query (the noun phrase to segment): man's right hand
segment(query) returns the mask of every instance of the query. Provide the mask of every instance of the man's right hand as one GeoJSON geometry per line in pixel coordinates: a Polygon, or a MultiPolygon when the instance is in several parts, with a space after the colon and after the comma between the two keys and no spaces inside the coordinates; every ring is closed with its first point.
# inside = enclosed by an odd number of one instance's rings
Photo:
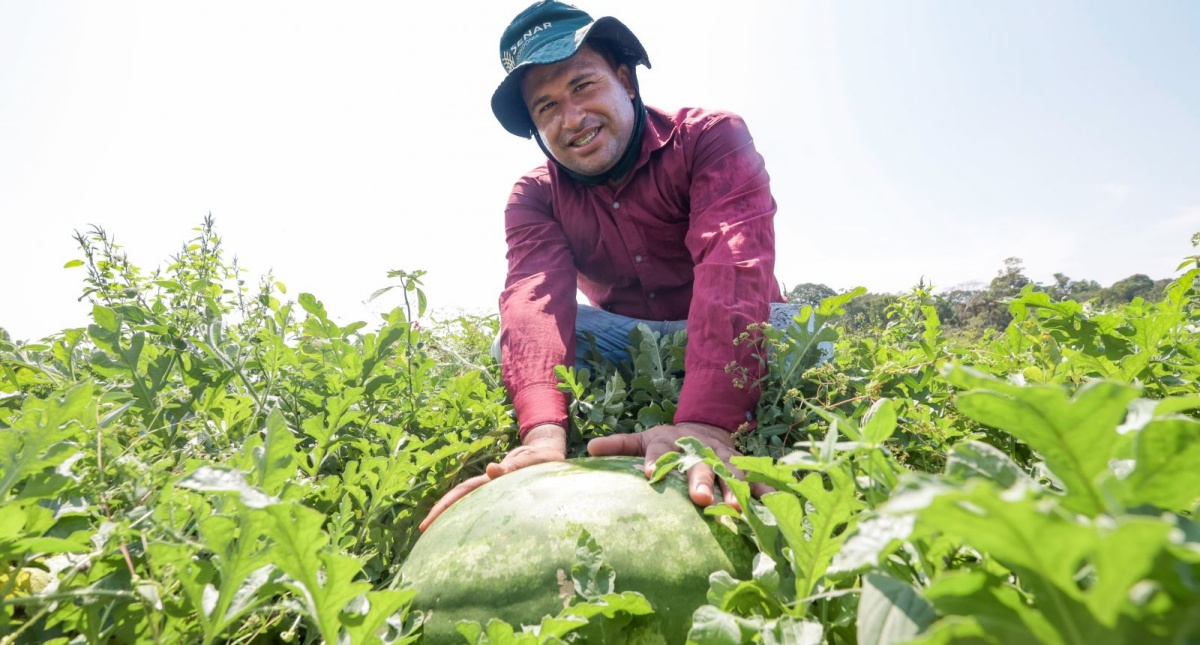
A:
{"type": "Polygon", "coordinates": [[[443,512],[454,503],[469,493],[492,480],[522,468],[544,462],[565,460],[566,456],[566,428],[551,423],[533,427],[524,437],[522,445],[509,452],[501,462],[488,464],[485,474],[473,477],[463,482],[450,491],[437,502],[420,524],[419,528],[422,532],[443,512]]]}

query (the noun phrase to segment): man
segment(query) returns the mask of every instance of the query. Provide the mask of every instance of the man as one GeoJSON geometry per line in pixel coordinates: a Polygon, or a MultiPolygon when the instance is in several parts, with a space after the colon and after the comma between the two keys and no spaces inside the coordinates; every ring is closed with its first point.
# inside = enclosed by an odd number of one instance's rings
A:
{"type": "MultiPolygon", "coordinates": [[[[674,424],[590,441],[590,455],[644,455],[648,475],[659,456],[676,448],[676,439],[694,436],[726,461],[737,453],[731,434],[753,422],[758,390],[735,387],[727,366],[736,362],[753,377],[763,371],[749,344],[733,342],[752,323],[767,321],[772,303],[783,302],[774,273],[774,206],[764,165],[742,120],[729,113],[690,109],[668,113],[642,104],[634,68],[650,64],[645,49],[629,29],[611,16],[595,20],[570,4],[542,0],[518,15],[501,36],[501,60],[507,75],[492,97],[492,111],[508,132],[535,139],[549,160],[517,182],[506,209],[509,270],[500,302],[502,371],[516,412],[522,444],[484,474],[464,482],[438,502],[421,525],[422,531],[450,504],[490,480],[520,468],[566,457],[567,400],[555,385],[554,366],[575,363],[579,336],[592,331],[600,340],[601,352],[611,358],[622,350],[631,328],[645,320],[664,332],[686,326],[688,337],[683,384],[674,424]],[[576,306],[577,287],[595,306],[576,306]]],[[[698,465],[688,471],[691,499],[700,506],[714,503],[719,486],[727,503],[737,503],[708,466],[698,465]]]]}

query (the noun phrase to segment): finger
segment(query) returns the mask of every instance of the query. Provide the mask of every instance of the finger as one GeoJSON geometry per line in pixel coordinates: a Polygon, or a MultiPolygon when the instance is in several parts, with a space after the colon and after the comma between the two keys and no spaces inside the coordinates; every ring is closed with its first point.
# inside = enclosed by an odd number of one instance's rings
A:
{"type": "Polygon", "coordinates": [[[444,511],[461,498],[488,482],[490,478],[486,475],[480,475],[471,478],[458,485],[439,500],[431,509],[418,528],[422,533],[444,511]]]}
{"type": "Polygon", "coordinates": [[[714,502],[714,491],[715,476],[711,467],[704,464],[697,464],[687,471],[690,497],[694,504],[701,506],[711,506],[714,502]]]}
{"type": "Polygon", "coordinates": [[[774,488],[767,484],[759,482],[751,483],[751,492],[754,498],[760,498],[764,495],[769,493],[776,492],[774,488]]]}
{"type": "MultiPolygon", "coordinates": [[[[740,511],[741,509],[736,497],[731,486],[730,488],[723,479],[718,481],[720,489],[723,493],[724,501],[735,508],[740,511]]],[[[774,488],[765,483],[759,482],[749,482],[750,490],[752,498],[759,499],[764,495],[775,491],[774,488]]],[[[744,471],[733,466],[730,462],[729,457],[722,456],[722,458],[730,472],[736,479],[743,481],[746,479],[744,471]]],[[[740,453],[733,452],[731,456],[740,456],[740,453]]]]}
{"type": "Polygon", "coordinates": [[[642,456],[646,453],[641,437],[641,432],[633,434],[616,434],[605,437],[601,437],[590,440],[588,444],[588,451],[591,456],[642,456]]]}
{"type": "Polygon", "coordinates": [[[488,477],[493,479],[512,472],[525,466],[531,465],[523,456],[529,454],[529,450],[524,447],[520,447],[508,453],[499,463],[490,463],[485,467],[485,471],[488,477]]]}
{"type": "Polygon", "coordinates": [[[722,480],[718,482],[719,488],[722,494],[724,502],[740,512],[741,508],[731,486],[722,480]]]}
{"type": "Polygon", "coordinates": [[[647,477],[652,477],[657,468],[657,463],[665,454],[681,451],[675,443],[675,435],[671,434],[666,435],[658,434],[651,436],[649,431],[642,434],[643,453],[645,457],[643,467],[647,477]]]}
{"type": "Polygon", "coordinates": [[[728,450],[715,450],[716,454],[722,461],[724,465],[734,479],[745,481],[745,473],[731,463],[731,457],[742,456],[738,451],[728,450]]]}
{"type": "Polygon", "coordinates": [[[501,462],[488,464],[486,468],[487,475],[493,479],[526,467],[546,462],[560,460],[566,456],[540,449],[531,449],[527,447],[521,447],[509,453],[501,462]]]}

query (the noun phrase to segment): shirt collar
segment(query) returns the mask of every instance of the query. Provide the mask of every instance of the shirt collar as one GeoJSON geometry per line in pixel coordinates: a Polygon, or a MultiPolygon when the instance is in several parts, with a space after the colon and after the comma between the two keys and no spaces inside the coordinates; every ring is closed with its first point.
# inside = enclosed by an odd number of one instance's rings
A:
{"type": "Polygon", "coordinates": [[[647,164],[652,154],[666,146],[678,131],[678,125],[672,117],[658,108],[646,105],[647,118],[642,140],[642,146],[639,156],[618,189],[627,185],[631,177],[641,168],[647,164]]]}
{"type": "Polygon", "coordinates": [[[666,146],[668,142],[672,139],[678,130],[678,124],[668,114],[657,108],[647,105],[647,122],[643,136],[642,151],[634,169],[641,167],[649,158],[652,153],[666,146]]]}

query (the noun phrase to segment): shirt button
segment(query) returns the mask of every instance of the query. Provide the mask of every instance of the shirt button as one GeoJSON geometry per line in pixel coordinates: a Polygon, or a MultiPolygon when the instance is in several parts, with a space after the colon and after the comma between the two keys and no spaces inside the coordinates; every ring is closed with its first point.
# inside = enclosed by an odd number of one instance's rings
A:
{"type": "Polygon", "coordinates": [[[612,205],[613,209],[618,209],[620,208],[620,204],[619,201],[614,201],[612,205]]]}
{"type": "Polygon", "coordinates": [[[647,295],[648,299],[652,299],[651,300],[655,299],[656,295],[656,293],[654,292],[649,292],[647,295]]]}
{"type": "Polygon", "coordinates": [[[635,258],[635,262],[640,263],[643,261],[643,256],[641,255],[636,255],[635,258]]]}

